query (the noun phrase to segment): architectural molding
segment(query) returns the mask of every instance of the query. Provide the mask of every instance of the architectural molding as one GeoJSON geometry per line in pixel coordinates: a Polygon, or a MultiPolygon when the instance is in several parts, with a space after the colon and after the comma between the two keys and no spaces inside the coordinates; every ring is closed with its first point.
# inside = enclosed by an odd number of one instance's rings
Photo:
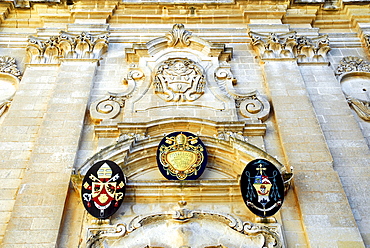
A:
{"type": "Polygon", "coordinates": [[[264,34],[251,31],[249,34],[252,39],[251,43],[257,52],[261,59],[265,60],[268,59],[296,59],[300,63],[318,63],[327,62],[327,54],[330,49],[328,36],[324,35],[310,38],[306,36],[297,36],[296,32],[291,32],[279,34],[275,33],[264,34]]]}
{"type": "MultiPolygon", "coordinates": [[[[280,224],[276,223],[261,224],[261,223],[244,222],[238,218],[231,215],[215,211],[197,210],[190,210],[182,207],[180,209],[168,212],[163,212],[136,216],[127,224],[121,223],[113,225],[106,224],[104,225],[93,225],[88,228],[87,248],[103,247],[103,243],[114,245],[119,245],[120,241],[135,235],[138,230],[147,226],[156,225],[160,228],[162,222],[176,222],[181,226],[186,226],[191,223],[199,221],[203,223],[202,228],[207,228],[207,223],[217,223],[217,225],[228,227],[234,232],[242,234],[244,242],[248,243],[252,241],[260,240],[261,247],[272,248],[278,248],[283,247],[283,239],[280,224]],[[114,239],[114,244],[109,241],[114,239]]],[[[189,235],[197,235],[197,233],[188,234],[190,233],[183,233],[183,244],[179,243],[180,247],[192,247],[188,246],[191,241],[189,235]]],[[[215,247],[227,247],[217,243],[223,241],[215,241],[214,246],[204,246],[204,248],[215,247]]],[[[174,243],[166,244],[166,240],[161,240],[165,247],[176,247],[174,243]]],[[[181,202],[180,204],[186,205],[186,202],[181,202]]],[[[197,229],[193,225],[192,229],[197,229]]],[[[152,247],[148,245],[147,247],[152,247]]]]}
{"type": "Polygon", "coordinates": [[[26,50],[28,54],[30,62],[28,63],[41,64],[59,64],[61,59],[99,59],[108,47],[108,43],[109,33],[103,33],[94,37],[90,33],[84,32],[78,35],[74,35],[62,31],[59,36],[53,36],[45,41],[35,37],[30,37],[26,50]]]}

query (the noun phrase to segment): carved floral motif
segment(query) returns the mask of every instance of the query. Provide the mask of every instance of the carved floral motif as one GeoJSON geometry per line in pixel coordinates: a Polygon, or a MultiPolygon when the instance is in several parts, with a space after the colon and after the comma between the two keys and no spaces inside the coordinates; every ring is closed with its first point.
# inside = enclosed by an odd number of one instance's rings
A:
{"type": "Polygon", "coordinates": [[[348,57],[344,57],[340,62],[335,72],[336,75],[339,76],[345,73],[352,72],[370,72],[370,64],[362,59],[357,57],[349,56],[348,57]]]}
{"type": "Polygon", "coordinates": [[[299,62],[325,62],[327,54],[330,49],[328,37],[326,35],[313,38],[309,38],[305,36],[297,36],[295,32],[291,32],[283,34],[270,33],[269,35],[252,32],[249,33],[252,39],[252,45],[258,52],[262,59],[270,59],[293,58],[297,58],[299,62]]]}
{"type": "Polygon", "coordinates": [[[154,80],[155,93],[161,98],[166,101],[193,101],[197,99],[204,94],[204,88],[206,83],[202,68],[193,61],[189,59],[183,58],[176,58],[172,59],[169,59],[161,63],[156,71],[155,75],[154,80]]]}
{"type": "Polygon", "coordinates": [[[106,33],[99,35],[95,38],[90,34],[86,32],[82,32],[79,36],[74,36],[65,32],[61,32],[60,36],[52,36],[49,40],[43,41],[35,37],[29,37],[29,43],[27,47],[27,51],[31,60],[30,63],[59,63],[60,58],[79,59],[99,59],[106,50],[108,46],[108,34],[106,33]]]}
{"type": "Polygon", "coordinates": [[[252,91],[248,93],[244,94],[237,93],[232,85],[236,84],[236,80],[233,76],[229,63],[224,62],[215,72],[215,77],[217,81],[220,88],[227,93],[230,97],[234,98],[236,106],[242,116],[248,118],[255,118],[259,119],[263,121],[267,119],[269,115],[270,110],[270,106],[269,102],[256,91],[252,91]]]}
{"type": "Polygon", "coordinates": [[[7,56],[0,56],[0,72],[5,73],[11,74],[19,79],[21,79],[21,73],[17,67],[16,63],[14,58],[7,56]]]}

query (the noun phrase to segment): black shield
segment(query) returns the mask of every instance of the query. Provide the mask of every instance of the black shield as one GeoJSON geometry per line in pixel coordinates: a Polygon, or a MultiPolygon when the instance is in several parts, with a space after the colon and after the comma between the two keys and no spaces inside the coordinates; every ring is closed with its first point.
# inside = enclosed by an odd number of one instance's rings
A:
{"type": "Polygon", "coordinates": [[[82,201],[86,210],[93,216],[100,219],[104,219],[108,218],[116,212],[122,203],[125,195],[126,183],[124,175],[120,167],[112,161],[104,160],[96,163],[90,168],[83,179],[81,191],[82,201]]]}
{"type": "Polygon", "coordinates": [[[268,217],[274,215],[282,206],[284,198],[284,184],[282,176],[279,170],[270,162],[264,159],[256,159],[247,164],[244,170],[240,180],[241,193],[245,203],[249,209],[251,211],[256,215],[263,217],[268,217]]]}

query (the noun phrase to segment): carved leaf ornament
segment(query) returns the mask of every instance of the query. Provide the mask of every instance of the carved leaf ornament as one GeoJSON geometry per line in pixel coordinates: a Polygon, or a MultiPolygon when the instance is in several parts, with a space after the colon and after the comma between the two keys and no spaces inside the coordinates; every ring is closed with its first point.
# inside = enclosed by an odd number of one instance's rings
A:
{"type": "Polygon", "coordinates": [[[27,51],[31,60],[30,63],[59,63],[60,58],[79,59],[99,59],[102,54],[104,53],[108,46],[108,41],[109,35],[106,33],[100,35],[99,34],[95,40],[90,34],[86,32],[82,32],[80,35],[74,36],[71,34],[65,32],[61,32],[60,36],[52,36],[49,40],[43,41],[35,37],[30,37],[29,42],[27,47],[27,51]]]}

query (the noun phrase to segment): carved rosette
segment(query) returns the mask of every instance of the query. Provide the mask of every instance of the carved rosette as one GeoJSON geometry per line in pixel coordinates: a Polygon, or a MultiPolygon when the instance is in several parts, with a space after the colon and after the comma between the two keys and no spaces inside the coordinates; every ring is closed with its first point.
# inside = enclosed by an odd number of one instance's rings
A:
{"type": "Polygon", "coordinates": [[[274,59],[293,58],[297,58],[299,62],[303,63],[306,62],[312,63],[319,62],[327,62],[327,54],[330,49],[328,37],[326,35],[312,38],[309,38],[305,36],[297,36],[296,32],[292,32],[281,34],[271,33],[267,35],[253,32],[248,33],[252,39],[251,45],[255,48],[259,55],[263,59],[274,59]]]}
{"type": "Polygon", "coordinates": [[[197,99],[204,94],[204,89],[206,82],[205,77],[203,73],[203,69],[199,65],[193,61],[189,59],[183,58],[173,58],[167,60],[163,62],[158,66],[154,76],[154,80],[153,84],[155,89],[155,93],[161,98],[166,101],[170,102],[187,101],[193,101],[197,99]]]}
{"type": "Polygon", "coordinates": [[[108,46],[108,39],[109,35],[106,33],[99,35],[95,38],[86,32],[82,32],[79,36],[74,36],[65,32],[61,32],[60,36],[52,36],[49,40],[43,41],[35,37],[30,37],[29,42],[27,48],[27,52],[30,58],[30,63],[50,63],[52,64],[59,63],[61,58],[76,59],[100,59],[101,55],[105,52],[108,46]]]}
{"type": "MultiPolygon", "coordinates": [[[[369,63],[358,57],[349,56],[343,58],[340,62],[335,72],[336,76],[340,77],[348,73],[359,73],[363,72],[366,73],[370,73],[370,63],[369,63]]],[[[359,99],[349,95],[344,92],[344,94],[350,107],[357,113],[359,117],[366,121],[370,121],[370,101],[359,99]]]]}
{"type": "Polygon", "coordinates": [[[370,34],[366,34],[364,35],[365,43],[366,45],[369,50],[370,53],[370,34]]]}
{"type": "Polygon", "coordinates": [[[118,93],[108,92],[107,96],[94,102],[90,106],[90,114],[93,119],[102,119],[100,120],[109,119],[113,119],[118,116],[121,110],[125,105],[125,101],[130,98],[131,98],[133,94],[136,89],[137,81],[142,80],[144,76],[143,72],[137,69],[133,69],[129,71],[126,79],[124,79],[122,83],[127,84],[127,90],[123,92],[118,93]]]}
{"type": "Polygon", "coordinates": [[[237,81],[233,76],[230,67],[228,63],[225,62],[216,70],[215,75],[216,80],[220,88],[227,93],[229,97],[232,97],[235,101],[236,108],[238,109],[240,114],[244,117],[249,118],[253,118],[258,119],[264,121],[268,118],[270,111],[270,106],[269,102],[256,91],[252,91],[245,94],[241,94],[236,92],[233,86],[237,81]]]}

